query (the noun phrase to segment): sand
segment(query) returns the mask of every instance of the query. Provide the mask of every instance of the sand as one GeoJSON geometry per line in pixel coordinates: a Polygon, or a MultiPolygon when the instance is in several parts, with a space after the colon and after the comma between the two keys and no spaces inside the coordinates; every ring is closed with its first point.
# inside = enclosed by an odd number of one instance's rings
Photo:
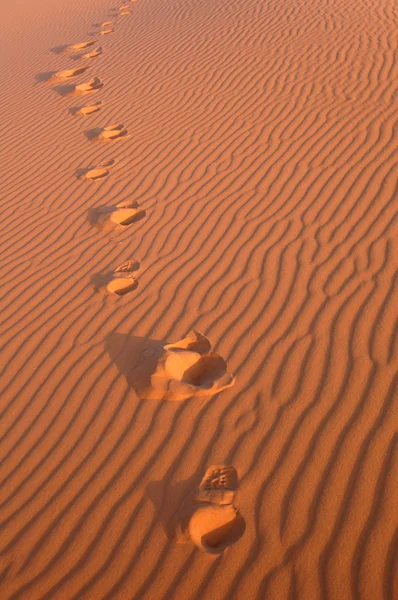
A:
{"type": "Polygon", "coordinates": [[[84,599],[301,600],[373,600],[398,599],[398,390],[398,221],[397,214],[398,18],[393,2],[298,0],[195,1],[22,0],[1,3],[1,94],[0,353],[1,374],[0,461],[0,600],[84,599]],[[165,344],[179,341],[192,329],[204,334],[236,380],[220,393],[167,401],[138,397],[134,382],[149,377],[165,344]],[[226,505],[197,494],[204,476],[215,465],[237,471],[238,488],[219,488],[234,502],[226,505]],[[97,274],[120,280],[103,294],[93,284],[97,274]],[[95,182],[83,175],[105,164],[113,165],[95,182]],[[128,135],[100,136],[111,124],[121,124],[128,135]],[[128,260],[137,267],[131,277],[116,270],[128,260]],[[190,521],[181,524],[181,509],[189,503],[190,521]]]}

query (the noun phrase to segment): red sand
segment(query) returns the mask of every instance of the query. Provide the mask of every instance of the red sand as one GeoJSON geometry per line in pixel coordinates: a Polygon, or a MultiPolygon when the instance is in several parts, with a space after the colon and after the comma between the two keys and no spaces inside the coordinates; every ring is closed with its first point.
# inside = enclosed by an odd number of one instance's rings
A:
{"type": "Polygon", "coordinates": [[[118,17],[119,4],[101,0],[21,0],[0,5],[2,27],[0,156],[2,217],[0,239],[1,271],[0,600],[84,599],[295,600],[385,600],[398,598],[398,392],[398,265],[397,169],[398,15],[391,0],[328,2],[321,0],[232,0],[228,2],[141,0],[131,4],[130,14],[118,17]],[[132,384],[158,347],[182,338],[192,328],[205,333],[237,379],[234,386],[216,395],[175,402],[139,399],[132,384]],[[245,521],[244,535],[220,555],[207,554],[190,543],[177,544],[173,530],[179,507],[211,465],[234,465],[240,480],[235,503],[245,521]],[[107,282],[125,261],[138,261],[131,292],[123,296],[96,293],[93,281],[101,273],[107,282]],[[96,57],[75,59],[64,47],[95,40],[81,55],[103,47],[96,57]],[[115,161],[98,181],[90,181],[85,174],[111,159],[115,161]],[[55,82],[53,74],[89,64],[87,72],[55,82]],[[129,216],[139,205],[140,218],[120,227],[119,203],[129,216]],[[99,110],[84,118],[73,113],[100,100],[99,110]],[[113,140],[104,140],[105,127],[122,133],[113,140]],[[105,21],[113,21],[109,35],[98,35],[105,21]],[[78,91],[75,86],[92,81],[93,91],[78,91]]]}

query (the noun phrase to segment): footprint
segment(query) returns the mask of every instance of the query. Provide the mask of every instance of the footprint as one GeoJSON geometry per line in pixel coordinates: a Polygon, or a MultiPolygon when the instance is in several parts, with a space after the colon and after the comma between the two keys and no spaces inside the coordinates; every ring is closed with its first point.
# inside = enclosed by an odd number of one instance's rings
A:
{"type": "Polygon", "coordinates": [[[88,215],[91,225],[95,226],[103,230],[122,229],[129,226],[133,223],[137,222],[146,216],[146,212],[142,209],[140,209],[137,202],[128,200],[128,201],[121,202],[112,207],[106,206],[102,206],[94,209],[90,209],[88,215]]]}
{"type": "Polygon", "coordinates": [[[123,124],[118,124],[114,125],[111,125],[104,128],[99,135],[100,138],[104,140],[113,140],[118,138],[127,136],[128,132],[125,128],[123,124]]]}
{"type": "Polygon", "coordinates": [[[107,27],[112,25],[115,23],[112,21],[105,21],[107,22],[103,22],[101,25],[102,29],[104,27],[107,27]]]}
{"type": "Polygon", "coordinates": [[[81,116],[88,116],[100,110],[102,103],[102,101],[98,101],[90,105],[85,106],[78,108],[74,108],[70,109],[71,114],[81,116]]]}
{"type": "Polygon", "coordinates": [[[88,53],[84,55],[84,58],[91,59],[101,55],[103,50],[102,47],[97,47],[97,48],[88,53]]]}
{"type": "Polygon", "coordinates": [[[84,66],[73,69],[59,71],[54,74],[54,78],[61,79],[68,79],[79,75],[86,71],[89,67],[87,66],[84,66]]]}
{"type": "Polygon", "coordinates": [[[235,493],[238,487],[238,479],[236,470],[233,466],[217,465],[216,466],[212,466],[207,469],[199,487],[199,498],[201,502],[207,502],[221,504],[231,504],[234,499],[235,493]]]}
{"type": "Polygon", "coordinates": [[[103,161],[96,166],[95,168],[91,168],[78,171],[77,175],[79,179],[79,177],[83,176],[87,179],[92,181],[96,181],[104,178],[109,175],[109,167],[113,165],[116,162],[113,160],[109,160],[107,161],[103,161]]]}
{"type": "Polygon", "coordinates": [[[96,40],[90,40],[90,41],[79,43],[74,44],[66,47],[66,50],[69,51],[79,51],[84,49],[95,44],[96,40]]]}
{"type": "Polygon", "coordinates": [[[150,379],[150,385],[145,392],[147,399],[174,401],[180,401],[195,397],[206,396],[212,396],[233,385],[235,381],[234,375],[228,373],[226,361],[222,357],[211,350],[211,345],[207,337],[193,329],[185,338],[175,343],[165,345],[163,354],[159,358],[157,366],[150,379]]]}
{"type": "Polygon", "coordinates": [[[79,95],[89,93],[93,91],[95,91],[103,87],[103,83],[101,81],[98,77],[93,77],[89,82],[81,84],[76,85],[74,89],[74,91],[75,95],[79,95]]]}
{"type": "Polygon", "coordinates": [[[99,33],[99,35],[106,35],[114,32],[114,29],[112,28],[108,28],[110,29],[101,30],[99,33]]]}
{"type": "Polygon", "coordinates": [[[186,500],[177,514],[177,523],[179,520],[180,541],[185,542],[191,541],[200,549],[210,554],[220,554],[241,538],[246,528],[246,523],[239,511],[233,504],[238,487],[238,476],[234,467],[227,465],[216,465],[208,468],[200,484],[198,494],[192,498],[186,500]]]}
{"type": "Polygon", "coordinates": [[[95,274],[92,278],[91,282],[94,287],[95,291],[105,293],[111,293],[120,296],[125,295],[137,288],[138,283],[133,274],[133,272],[139,269],[139,262],[135,261],[127,261],[118,266],[114,271],[103,273],[95,274]]]}

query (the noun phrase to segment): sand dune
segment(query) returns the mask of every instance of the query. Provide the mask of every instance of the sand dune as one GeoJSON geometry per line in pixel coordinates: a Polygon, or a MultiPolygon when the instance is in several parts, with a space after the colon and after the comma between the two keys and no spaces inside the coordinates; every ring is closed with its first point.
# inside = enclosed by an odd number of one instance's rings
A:
{"type": "Polygon", "coordinates": [[[318,0],[199,2],[186,1],[24,0],[2,4],[1,177],[0,269],[1,273],[0,600],[86,599],[295,600],[395,600],[398,596],[397,473],[398,359],[397,76],[398,16],[391,0],[322,2],[318,0]],[[175,401],[139,398],[137,382],[149,380],[169,344],[193,330],[203,333],[236,381],[216,395],[199,395],[175,401]],[[122,122],[131,135],[93,144],[88,133],[122,122]],[[113,33],[101,37],[101,53],[94,55],[102,23],[111,21],[113,33]],[[94,184],[83,175],[98,168],[110,171],[94,184]],[[56,83],[54,73],[75,73],[56,83]]]}

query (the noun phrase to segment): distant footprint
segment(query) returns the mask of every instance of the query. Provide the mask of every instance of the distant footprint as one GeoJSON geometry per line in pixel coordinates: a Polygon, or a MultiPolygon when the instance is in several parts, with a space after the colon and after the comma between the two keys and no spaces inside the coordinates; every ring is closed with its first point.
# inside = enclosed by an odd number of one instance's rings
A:
{"type": "Polygon", "coordinates": [[[66,47],[65,51],[79,51],[91,46],[95,44],[96,40],[90,40],[90,41],[79,43],[74,44],[66,47]]]}
{"type": "Polygon", "coordinates": [[[103,22],[101,25],[102,28],[107,27],[108,27],[114,24],[114,22],[112,21],[105,21],[107,22],[103,22]]]}
{"type": "Polygon", "coordinates": [[[104,178],[109,175],[109,168],[116,162],[113,160],[109,160],[107,161],[103,161],[99,163],[96,167],[87,169],[79,170],[77,174],[78,178],[82,176],[87,179],[91,181],[96,181],[104,178]]]}
{"type": "Polygon", "coordinates": [[[95,274],[91,281],[96,292],[109,293],[120,296],[125,295],[136,289],[139,284],[133,274],[134,271],[138,270],[140,265],[137,261],[126,261],[119,266],[113,271],[95,274]]]}
{"type": "Polygon", "coordinates": [[[91,105],[84,106],[79,108],[71,108],[70,110],[71,114],[79,116],[89,116],[99,111],[101,107],[102,103],[102,101],[99,101],[95,102],[91,105]]]}
{"type": "Polygon", "coordinates": [[[116,124],[101,128],[96,128],[86,131],[85,135],[89,141],[100,141],[107,142],[122,138],[128,137],[128,132],[125,128],[123,124],[116,124]]]}
{"type": "Polygon", "coordinates": [[[220,554],[230,546],[238,541],[242,536],[246,527],[245,521],[239,511],[233,504],[238,486],[238,480],[237,473],[234,467],[225,465],[215,465],[207,469],[199,487],[199,492],[195,500],[195,504],[187,513],[188,519],[185,524],[185,534],[200,549],[211,554],[220,554]]]}
{"type": "Polygon", "coordinates": [[[107,28],[109,29],[101,30],[99,33],[99,35],[105,35],[110,34],[114,32],[114,29],[112,28],[107,28]]]}
{"type": "Polygon", "coordinates": [[[145,210],[141,209],[136,201],[123,201],[112,207],[106,206],[102,206],[94,209],[90,209],[88,217],[91,224],[103,230],[122,229],[142,219],[146,216],[145,210]]]}
{"type": "Polygon", "coordinates": [[[79,75],[86,71],[89,67],[87,66],[82,66],[77,68],[73,69],[59,71],[54,74],[54,78],[59,79],[68,79],[79,75]]]}
{"type": "Polygon", "coordinates": [[[102,54],[103,50],[102,47],[97,47],[97,48],[88,53],[84,55],[84,58],[89,59],[95,58],[96,57],[102,54]]]}

